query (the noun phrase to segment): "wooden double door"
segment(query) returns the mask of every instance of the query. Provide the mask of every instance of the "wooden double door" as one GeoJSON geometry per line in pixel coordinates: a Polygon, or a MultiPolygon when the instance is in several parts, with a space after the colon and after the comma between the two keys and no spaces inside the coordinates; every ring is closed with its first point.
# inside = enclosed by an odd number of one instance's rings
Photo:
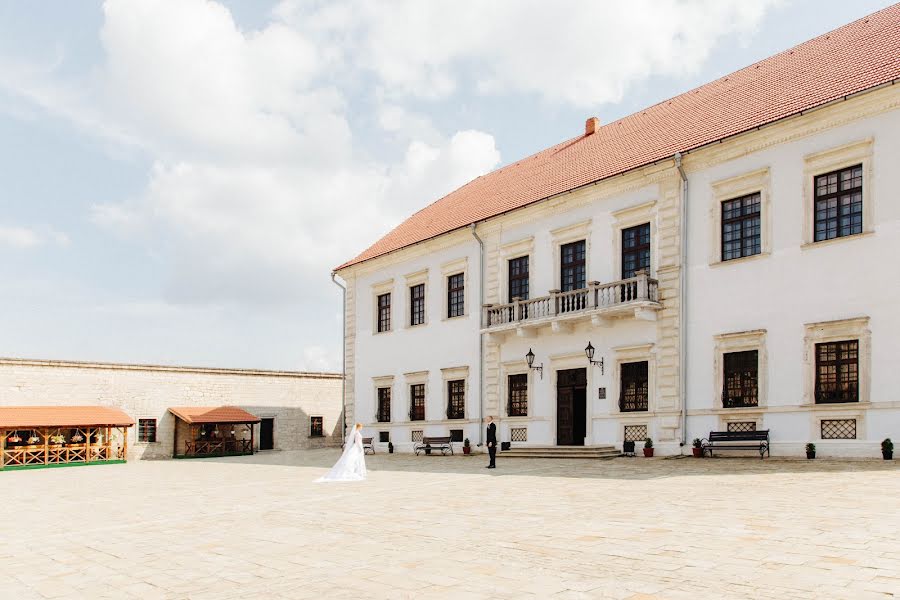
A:
{"type": "Polygon", "coordinates": [[[564,446],[583,446],[586,433],[586,369],[557,370],[557,445],[564,446]]]}

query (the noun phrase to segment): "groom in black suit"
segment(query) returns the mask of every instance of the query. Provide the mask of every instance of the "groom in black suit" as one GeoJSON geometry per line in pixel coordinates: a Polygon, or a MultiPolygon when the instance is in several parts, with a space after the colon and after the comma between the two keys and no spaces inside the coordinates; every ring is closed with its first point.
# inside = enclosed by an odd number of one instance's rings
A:
{"type": "Polygon", "coordinates": [[[490,464],[485,468],[496,468],[495,465],[497,446],[496,427],[491,416],[487,416],[488,423],[487,430],[487,444],[490,460],[490,464]]]}

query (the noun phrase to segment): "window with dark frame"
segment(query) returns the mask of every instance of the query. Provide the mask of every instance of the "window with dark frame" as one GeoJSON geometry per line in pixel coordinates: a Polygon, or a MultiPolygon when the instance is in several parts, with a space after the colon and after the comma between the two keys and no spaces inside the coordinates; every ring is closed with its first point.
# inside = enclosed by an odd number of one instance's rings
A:
{"type": "Polygon", "coordinates": [[[377,298],[378,312],[378,320],[377,329],[378,333],[390,331],[391,325],[391,293],[380,294],[377,298]]]}
{"type": "Polygon", "coordinates": [[[815,403],[846,403],[859,401],[859,347],[858,340],[841,341],[816,344],[815,351],[816,358],[815,403]]]}
{"type": "Polygon", "coordinates": [[[622,279],[628,279],[634,277],[636,272],[644,269],[649,271],[650,267],[651,245],[651,234],[650,223],[622,229],[622,279]]]}
{"type": "Polygon", "coordinates": [[[138,442],[145,443],[155,443],[157,440],[157,419],[149,418],[138,418],[138,442]]]}
{"type": "Polygon", "coordinates": [[[447,280],[448,284],[448,318],[464,316],[465,310],[465,302],[464,298],[465,292],[465,280],[464,273],[460,273],[449,276],[447,280]]]}
{"type": "Polygon", "coordinates": [[[510,302],[516,297],[525,300],[529,298],[529,258],[528,255],[508,260],[508,298],[510,302]]]}
{"type": "Polygon", "coordinates": [[[460,442],[460,443],[464,441],[464,431],[461,429],[451,429],[450,432],[451,442],[460,442]]]}
{"type": "Polygon", "coordinates": [[[507,412],[509,417],[528,416],[528,379],[527,374],[513,374],[508,376],[508,397],[507,412]]]}
{"type": "Polygon", "coordinates": [[[722,261],[745,257],[760,254],[761,250],[761,194],[758,192],[722,202],[721,229],[722,261]]]}
{"type": "Polygon", "coordinates": [[[410,287],[410,326],[424,324],[425,320],[425,284],[423,283],[410,287]]]}
{"type": "Polygon", "coordinates": [[[758,349],[750,351],[732,352],[723,354],[723,383],[722,400],[724,408],[758,407],[758,349]]]}
{"type": "Polygon", "coordinates": [[[586,288],[586,244],[585,240],[581,240],[560,246],[560,288],[563,292],[586,288]]]}
{"type": "Polygon", "coordinates": [[[379,434],[379,443],[386,443],[390,442],[390,432],[388,431],[380,431],[379,434]]]}
{"type": "Polygon", "coordinates": [[[465,416],[465,380],[453,380],[447,382],[448,388],[448,396],[447,419],[463,419],[465,416]]]}
{"type": "Polygon", "coordinates": [[[425,384],[414,384],[410,386],[410,420],[414,421],[425,420],[425,384]]]}
{"type": "Polygon", "coordinates": [[[648,361],[639,361],[641,362],[621,363],[620,368],[621,384],[620,407],[621,412],[631,412],[648,411],[649,400],[648,361]]]}
{"type": "Polygon", "coordinates": [[[324,426],[323,417],[319,416],[310,416],[310,437],[324,437],[324,426]]]}
{"type": "Polygon", "coordinates": [[[377,398],[378,402],[377,419],[378,422],[391,422],[391,388],[387,387],[377,389],[377,398]]]}
{"type": "Polygon", "coordinates": [[[862,189],[863,185],[862,164],[816,176],[814,180],[815,198],[814,215],[815,227],[814,238],[816,242],[862,233],[863,223],[863,202],[862,189]]]}

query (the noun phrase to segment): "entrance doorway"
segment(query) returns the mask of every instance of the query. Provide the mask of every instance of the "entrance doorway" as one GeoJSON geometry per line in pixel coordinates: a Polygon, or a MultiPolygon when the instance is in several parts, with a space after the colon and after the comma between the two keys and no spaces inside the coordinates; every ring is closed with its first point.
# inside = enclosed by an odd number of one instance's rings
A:
{"type": "Polygon", "coordinates": [[[557,370],[557,445],[564,446],[583,446],[586,433],[586,369],[557,370]]]}
{"type": "Polygon", "coordinates": [[[260,435],[259,450],[270,450],[274,449],[274,418],[262,418],[260,424],[260,435]]]}

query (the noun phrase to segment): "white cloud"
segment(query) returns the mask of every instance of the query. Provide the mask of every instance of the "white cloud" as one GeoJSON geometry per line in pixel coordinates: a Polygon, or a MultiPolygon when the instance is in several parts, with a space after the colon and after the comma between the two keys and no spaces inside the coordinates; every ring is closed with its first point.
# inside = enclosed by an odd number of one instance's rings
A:
{"type": "Polygon", "coordinates": [[[678,76],[698,70],[719,40],[752,32],[767,11],[781,0],[633,0],[629,2],[598,2],[594,0],[563,0],[551,3],[540,0],[431,0],[397,0],[388,8],[375,0],[345,0],[324,5],[288,0],[279,5],[276,14],[319,39],[330,55],[346,67],[359,66],[376,74],[389,96],[432,98],[448,96],[470,80],[481,93],[498,94],[529,93],[550,101],[586,107],[620,100],[628,86],[650,75],[678,76]]]}
{"type": "Polygon", "coordinates": [[[60,246],[66,246],[70,243],[69,236],[48,226],[42,226],[34,228],[15,226],[4,226],[0,225],[0,244],[17,249],[32,249],[50,243],[60,246]]]}

